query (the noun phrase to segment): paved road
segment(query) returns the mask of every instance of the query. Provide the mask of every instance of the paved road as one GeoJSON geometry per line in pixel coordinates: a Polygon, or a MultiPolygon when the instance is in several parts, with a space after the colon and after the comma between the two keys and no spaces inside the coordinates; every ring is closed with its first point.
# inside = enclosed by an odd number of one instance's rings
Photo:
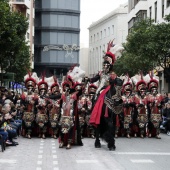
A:
{"type": "Polygon", "coordinates": [[[161,134],[162,139],[161,140],[153,138],[149,139],[149,138],[142,139],[138,138],[126,139],[128,138],[120,138],[116,139],[116,151],[108,151],[107,146],[103,141],[102,144],[102,148],[98,149],[94,149],[94,139],[83,139],[84,146],[73,146],[71,150],[66,150],[65,148],[59,149],[58,146],[58,141],[50,138],[44,139],[34,138],[30,140],[20,137],[15,141],[19,141],[19,145],[15,147],[8,147],[4,153],[0,152],[0,170],[170,170],[170,137],[165,134],[161,134]]]}

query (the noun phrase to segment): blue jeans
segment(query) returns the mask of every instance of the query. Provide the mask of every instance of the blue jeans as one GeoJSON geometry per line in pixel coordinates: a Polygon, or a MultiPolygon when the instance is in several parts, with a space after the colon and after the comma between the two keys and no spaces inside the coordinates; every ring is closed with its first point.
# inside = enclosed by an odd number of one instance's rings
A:
{"type": "Polygon", "coordinates": [[[17,131],[14,129],[10,130],[7,130],[8,134],[8,137],[11,142],[13,138],[17,137],[17,131]]]}
{"type": "Polygon", "coordinates": [[[3,130],[4,129],[0,129],[0,136],[1,134],[5,142],[8,138],[8,132],[3,130]]]}

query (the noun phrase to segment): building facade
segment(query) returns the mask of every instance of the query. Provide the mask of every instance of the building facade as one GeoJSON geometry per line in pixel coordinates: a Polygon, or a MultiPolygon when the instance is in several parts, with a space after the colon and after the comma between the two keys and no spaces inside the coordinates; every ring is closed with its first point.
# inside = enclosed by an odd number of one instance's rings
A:
{"type": "Polygon", "coordinates": [[[35,56],[34,58],[35,66],[34,70],[40,75],[44,71],[46,72],[46,76],[55,75],[59,78],[61,78],[63,74],[65,75],[69,67],[79,63],[79,59],[80,27],[80,0],[36,0],[35,3],[35,56]]]}
{"type": "MultiPolygon", "coordinates": [[[[154,19],[155,24],[156,23],[160,23],[164,21],[164,16],[170,14],[170,0],[128,0],[128,29],[129,33],[130,31],[133,26],[135,22],[141,19],[149,18],[154,19]]],[[[170,85],[166,80],[164,77],[164,71],[162,68],[158,68],[158,74],[160,79],[159,86],[159,92],[162,93],[166,92],[170,92],[170,85]]]]}
{"type": "Polygon", "coordinates": [[[107,45],[109,41],[114,40],[115,45],[116,44],[122,44],[126,39],[127,33],[128,35],[127,29],[128,31],[127,18],[128,8],[127,4],[123,4],[125,5],[120,5],[120,7],[116,9],[107,15],[90,25],[89,30],[89,55],[88,59],[89,65],[89,76],[92,77],[99,71],[102,69],[103,56],[106,51],[108,45],[107,45]]]}
{"type": "Polygon", "coordinates": [[[21,13],[28,18],[29,25],[28,28],[26,35],[26,40],[28,43],[29,48],[30,46],[30,62],[32,70],[34,67],[34,22],[35,14],[34,16],[35,12],[34,5],[34,0],[9,0],[9,4],[12,11],[20,12],[21,13]]]}

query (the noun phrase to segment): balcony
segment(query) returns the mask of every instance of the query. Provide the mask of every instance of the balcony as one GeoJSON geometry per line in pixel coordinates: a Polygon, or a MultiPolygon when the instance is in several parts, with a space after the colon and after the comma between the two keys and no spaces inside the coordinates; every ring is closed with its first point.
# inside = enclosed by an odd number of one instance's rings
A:
{"type": "Polygon", "coordinates": [[[28,9],[29,7],[29,1],[27,0],[12,0],[11,4],[15,5],[16,6],[21,9],[28,9]]]}

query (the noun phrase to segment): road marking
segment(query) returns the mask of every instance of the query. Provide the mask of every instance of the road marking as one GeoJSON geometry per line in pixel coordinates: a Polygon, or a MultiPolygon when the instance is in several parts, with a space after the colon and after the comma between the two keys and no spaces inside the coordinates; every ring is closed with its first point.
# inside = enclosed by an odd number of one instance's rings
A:
{"type": "Polygon", "coordinates": [[[43,151],[41,150],[39,150],[39,153],[43,153],[43,151]]]}
{"type": "Polygon", "coordinates": [[[42,143],[45,143],[43,142],[45,141],[41,140],[42,143]]]}
{"type": "Polygon", "coordinates": [[[52,140],[51,143],[52,141],[52,143],[56,141],[52,140]]]}
{"type": "Polygon", "coordinates": [[[52,149],[56,149],[56,147],[54,146],[52,146],[52,149]]]}
{"type": "Polygon", "coordinates": [[[38,158],[42,158],[42,155],[38,155],[38,158]]]}
{"type": "Polygon", "coordinates": [[[148,155],[161,156],[159,155],[164,156],[170,156],[170,153],[166,152],[112,152],[112,154],[119,155],[148,155]]]}
{"type": "Polygon", "coordinates": [[[52,143],[52,145],[55,145],[55,143],[52,143]]]}
{"type": "Polygon", "coordinates": [[[56,153],[55,149],[54,151],[53,149],[52,153],[56,153]]]}
{"type": "Polygon", "coordinates": [[[37,167],[36,170],[42,170],[42,168],[41,167],[37,167]]]}
{"type": "Polygon", "coordinates": [[[16,160],[4,159],[0,159],[0,163],[7,163],[12,164],[16,164],[17,161],[16,160]]]}
{"type": "Polygon", "coordinates": [[[154,163],[154,161],[147,159],[149,160],[131,160],[132,163],[154,163]]]}
{"type": "Polygon", "coordinates": [[[77,163],[98,163],[98,160],[76,160],[77,163]]]}
{"type": "Polygon", "coordinates": [[[56,167],[52,170],[58,170],[60,169],[56,167]]]}
{"type": "Polygon", "coordinates": [[[56,165],[58,164],[58,161],[53,161],[53,164],[56,165]]]}
{"type": "Polygon", "coordinates": [[[43,146],[40,146],[40,149],[43,149],[43,146]]]}
{"type": "Polygon", "coordinates": [[[42,161],[37,161],[37,164],[40,165],[42,164],[42,161]]]}
{"type": "Polygon", "coordinates": [[[44,143],[40,143],[40,145],[44,145],[44,143]]]}
{"type": "Polygon", "coordinates": [[[57,155],[53,155],[54,160],[56,157],[57,159],[57,155]]]}

